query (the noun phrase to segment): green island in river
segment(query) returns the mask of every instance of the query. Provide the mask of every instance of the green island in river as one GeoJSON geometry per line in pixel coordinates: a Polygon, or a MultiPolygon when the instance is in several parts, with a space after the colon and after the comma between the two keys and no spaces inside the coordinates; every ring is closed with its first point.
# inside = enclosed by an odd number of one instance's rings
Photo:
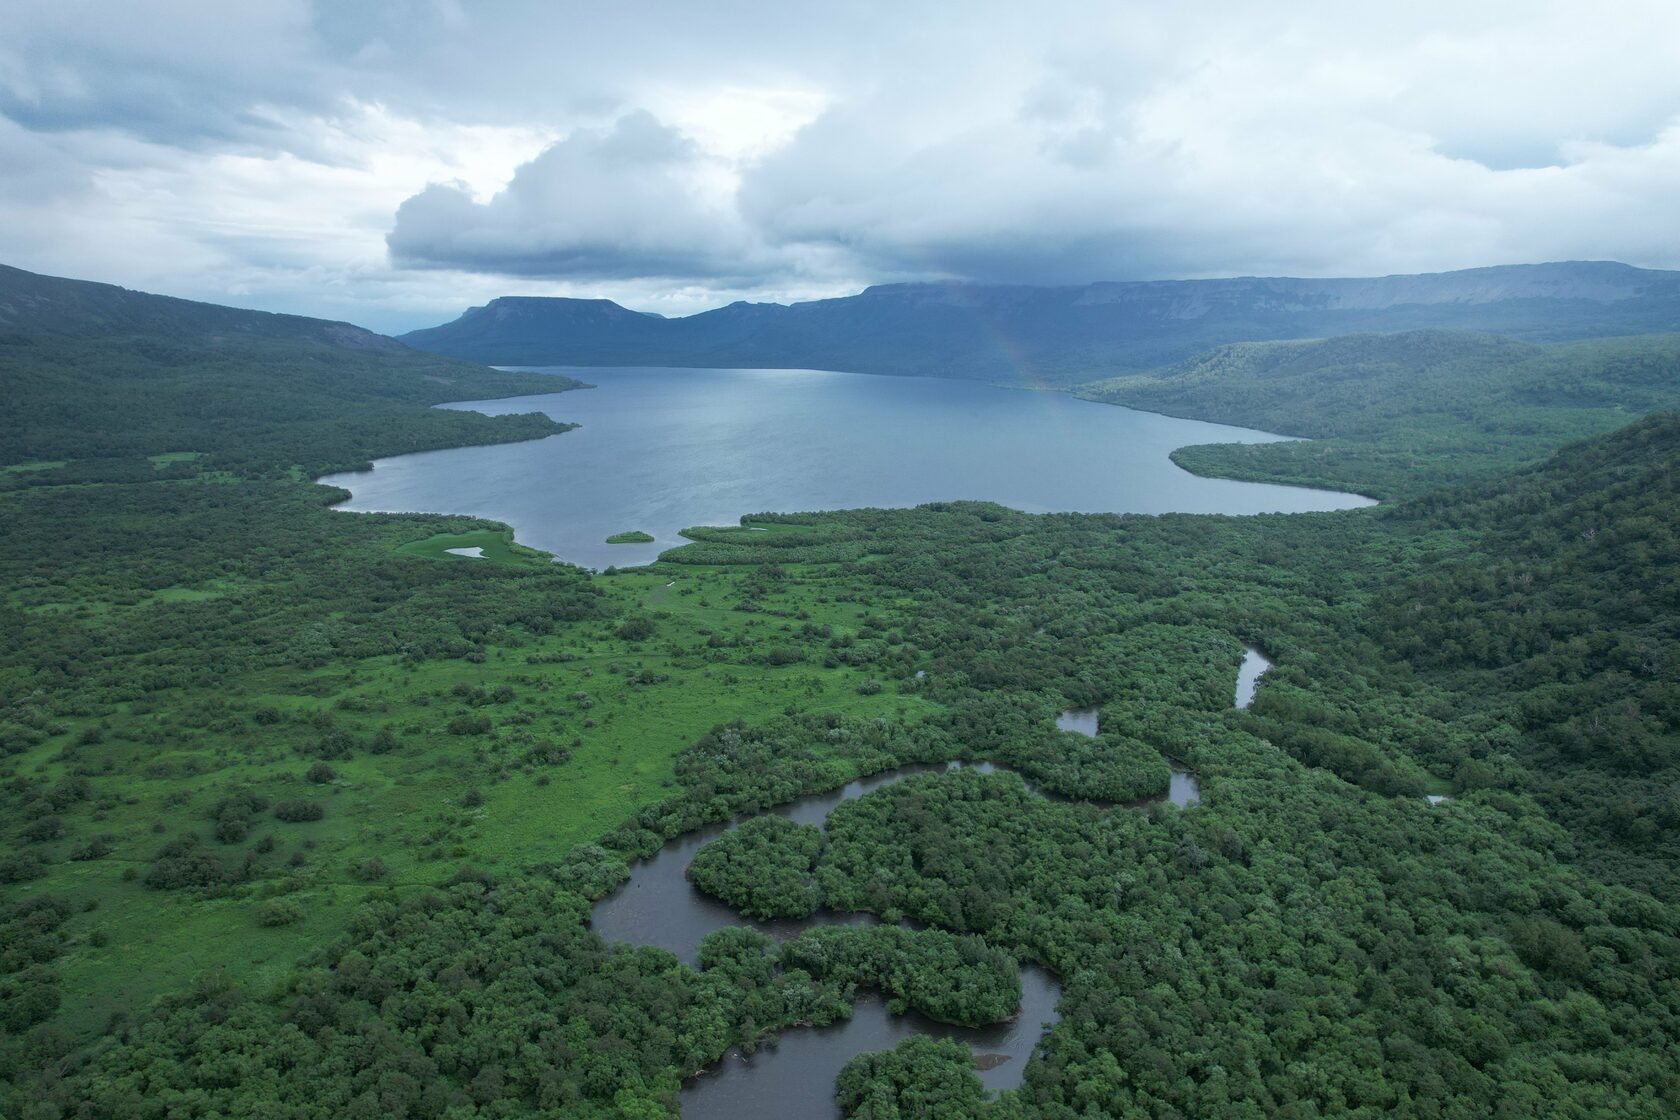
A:
{"type": "Polygon", "coordinates": [[[507,527],[456,515],[337,514],[318,476],[409,451],[546,437],[566,428],[538,414],[492,417],[432,404],[568,390],[579,383],[423,354],[346,324],[233,310],[0,269],[0,512],[7,529],[0,623],[0,1116],[31,1119],[154,1117],[669,1117],[685,1077],[797,1024],[834,1021],[870,988],[953,1023],[990,1023],[1011,1013],[1013,964],[1036,961],[1062,980],[1060,1015],[1014,1089],[986,1099],[962,1046],[920,1038],[848,1064],[836,1088],[849,1114],[882,1117],[896,1100],[946,1099],[955,1117],[1629,1117],[1680,1111],[1680,387],[1673,334],[1537,345],[1444,330],[1246,345],[1079,391],[1137,407],[1318,437],[1314,442],[1186,448],[1177,459],[1198,472],[1353,489],[1386,499],[1369,510],[1253,517],[1026,514],[980,501],[746,518],[771,532],[698,527],[654,565],[595,575],[515,544],[507,527]],[[710,850],[695,875],[749,914],[865,911],[906,926],[837,926],[785,943],[743,928],[708,935],[697,968],[660,949],[607,944],[588,927],[590,907],[672,837],[894,767],[951,759],[1009,767],[906,780],[847,803],[823,833],[769,818],[710,850]],[[1109,813],[1091,803],[1158,788],[1165,755],[1195,770],[1201,804],[1109,813]],[[1247,709],[1230,704],[1245,645],[1276,661],[1247,709]],[[1112,752],[1055,729],[1056,712],[1098,706],[1112,752]]]}
{"type": "Polygon", "coordinates": [[[606,543],[611,544],[644,543],[652,543],[655,539],[651,534],[638,530],[630,530],[612,534],[606,538],[606,543]]]}

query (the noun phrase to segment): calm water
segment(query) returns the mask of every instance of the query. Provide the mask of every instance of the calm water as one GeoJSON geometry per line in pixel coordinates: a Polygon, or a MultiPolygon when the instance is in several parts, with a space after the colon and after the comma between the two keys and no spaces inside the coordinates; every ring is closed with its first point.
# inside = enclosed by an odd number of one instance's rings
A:
{"type": "Polygon", "coordinates": [[[1056,719],[1056,725],[1060,730],[1073,731],[1094,738],[1098,733],[1099,708],[1094,707],[1075,709],[1068,709],[1059,713],[1056,719]]]}
{"type": "MultiPolygon", "coordinates": [[[[689,1080],[681,1094],[684,1120],[718,1118],[837,1117],[832,1081],[846,1061],[857,1054],[887,1049],[911,1034],[924,1033],[961,1041],[975,1054],[982,1083],[992,1091],[1017,1086],[1046,1026],[1055,1023],[1061,987],[1047,970],[1027,963],[1021,969],[1022,1001],[1018,1016],[1009,1022],[975,1029],[941,1024],[917,1014],[891,1015],[877,996],[868,995],[857,1004],[850,1019],[827,1027],[786,1030],[750,1057],[732,1049],[718,1065],[689,1080]]],[[[670,841],[653,857],[632,863],[630,880],[594,905],[590,925],[605,938],[662,947],[697,965],[699,942],[708,932],[728,926],[749,924],[784,939],[817,925],[873,923],[873,914],[821,911],[809,918],[751,923],[729,907],[701,893],[687,880],[686,869],[701,846],[738,824],[732,821],[687,833],[670,841]]],[[[772,811],[803,824],[823,825],[834,806],[915,775],[958,769],[965,763],[905,766],[855,780],[838,789],[802,798],[772,811]]],[[[1170,793],[1137,804],[1166,800],[1183,807],[1200,799],[1193,775],[1175,768],[1170,793]]],[[[984,773],[997,769],[990,762],[968,764],[984,773]]]]}
{"type": "Polygon", "coordinates": [[[1243,660],[1239,668],[1235,691],[1234,706],[1240,709],[1249,707],[1252,702],[1261,676],[1272,667],[1273,663],[1257,650],[1251,647],[1245,647],[1243,660]]]}
{"type": "Polygon", "coordinates": [[[473,514],[512,524],[520,541],[587,567],[646,563],[682,541],[677,531],[695,524],[735,524],[742,514],[865,507],[903,507],[936,500],[987,499],[1026,511],[1259,513],[1338,509],[1370,504],[1359,496],[1307,489],[1198,478],[1172,465],[1167,456],[1175,447],[1208,442],[1269,442],[1281,438],[1256,431],[1153,415],[1054,393],[1011,390],[956,380],[866,376],[815,370],[564,369],[598,387],[569,393],[448,405],[496,414],[537,411],[584,426],[569,433],[524,443],[428,452],[377,461],[374,471],[335,475],[322,480],[353,491],[349,510],[473,514]],[[607,535],[635,528],[655,535],[654,544],[606,545],[607,535]]]}

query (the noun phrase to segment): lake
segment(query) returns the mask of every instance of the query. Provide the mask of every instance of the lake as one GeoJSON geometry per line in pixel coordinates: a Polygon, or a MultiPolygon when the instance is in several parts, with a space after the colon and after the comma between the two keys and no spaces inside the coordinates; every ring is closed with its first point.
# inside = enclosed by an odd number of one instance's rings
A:
{"type": "Polygon", "coordinates": [[[876,376],[803,370],[568,368],[555,370],[598,386],[573,392],[444,405],[496,414],[539,411],[582,428],[536,441],[435,451],[378,460],[372,471],[329,475],[321,481],[353,491],[345,510],[470,514],[509,523],[521,542],[590,568],[643,564],[682,542],[678,530],[696,524],[735,524],[743,514],[868,507],[906,507],[937,500],[984,499],[1027,511],[1249,513],[1329,510],[1369,505],[1364,497],[1327,491],[1196,477],[1170,463],[1169,453],[1180,446],[1214,442],[1268,443],[1284,437],[1246,429],[1155,415],[1056,393],[1007,389],[959,380],[876,376]],[[654,543],[607,545],[605,537],[626,530],[646,530],[654,543]]]}

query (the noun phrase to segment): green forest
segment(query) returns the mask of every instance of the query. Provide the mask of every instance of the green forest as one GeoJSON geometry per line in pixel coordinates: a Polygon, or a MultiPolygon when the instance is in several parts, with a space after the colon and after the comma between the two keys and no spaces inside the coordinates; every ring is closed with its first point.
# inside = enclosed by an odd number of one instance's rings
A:
{"type": "Polygon", "coordinates": [[[344,325],[241,312],[7,272],[0,366],[8,396],[0,442],[0,571],[0,1116],[11,1118],[675,1117],[682,1082],[726,1053],[847,1016],[861,992],[950,1024],[1008,1020],[1021,998],[1019,964],[1043,964],[1064,986],[1060,1009],[1016,1090],[987,1095],[963,1046],[922,1037],[848,1063],[834,1089],[847,1116],[892,1117],[1656,1117],[1680,1114],[1680,352],[1672,335],[1543,345],[1439,332],[1241,346],[1088,392],[1140,407],[1314,437],[1316,442],[1187,449],[1178,459],[1197,470],[1356,489],[1387,499],[1369,510],[1255,517],[1028,514],[973,501],[890,510],[754,513],[738,527],[697,527],[656,565],[593,575],[519,545],[505,526],[463,517],[340,513],[314,476],[415,449],[567,435],[542,415],[495,417],[428,407],[441,401],[576,390],[579,383],[421,355],[344,325]],[[697,968],[660,949],[607,943],[589,928],[590,907],[672,837],[739,817],[690,867],[695,886],[745,916],[702,943],[697,968]],[[837,806],[823,830],[756,813],[894,766],[955,760],[998,764],[919,774],[837,806]],[[822,908],[882,918],[777,941],[746,922],[822,908]],[[1200,804],[1128,806],[1165,788],[1169,759],[1197,774],[1200,804]],[[1231,703],[1244,645],[1274,660],[1249,709],[1231,703]],[[1056,730],[1057,711],[1100,706],[1096,738],[1056,730]]]}

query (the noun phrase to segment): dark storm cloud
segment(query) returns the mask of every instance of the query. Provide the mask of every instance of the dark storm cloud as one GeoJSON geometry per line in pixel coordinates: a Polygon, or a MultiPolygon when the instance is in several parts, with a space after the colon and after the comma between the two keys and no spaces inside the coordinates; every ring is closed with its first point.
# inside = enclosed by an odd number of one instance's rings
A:
{"type": "Polygon", "coordinates": [[[707,198],[707,161],[695,143],[641,111],[624,116],[605,129],[579,129],[518,169],[504,190],[480,204],[462,187],[434,184],[401,204],[388,243],[394,261],[404,266],[480,270],[516,275],[603,279],[664,277],[738,280],[772,268],[741,227],[728,197],[707,198]]]}

